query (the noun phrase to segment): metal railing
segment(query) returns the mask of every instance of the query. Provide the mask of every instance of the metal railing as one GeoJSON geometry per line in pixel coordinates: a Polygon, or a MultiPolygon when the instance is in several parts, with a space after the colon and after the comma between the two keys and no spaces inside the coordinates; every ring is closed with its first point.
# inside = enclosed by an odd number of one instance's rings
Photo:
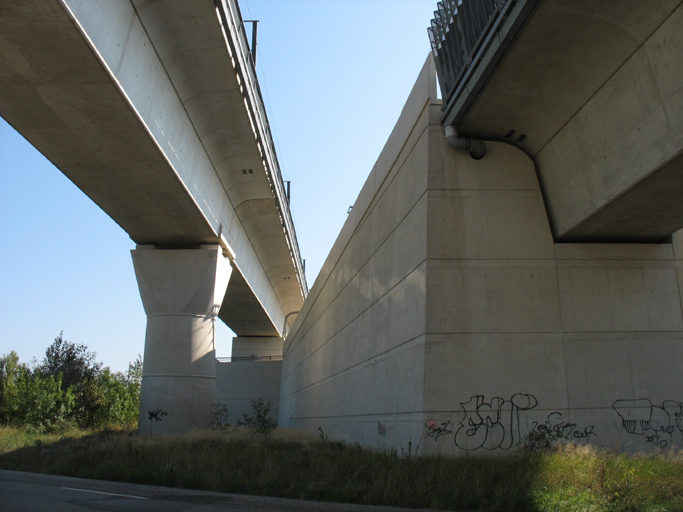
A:
{"type": "Polygon", "coordinates": [[[307,297],[308,289],[295,230],[279,165],[262,95],[256,73],[255,65],[237,0],[214,0],[224,31],[230,54],[239,80],[258,147],[262,157],[265,170],[276,205],[302,293],[303,297],[307,297]]]}
{"type": "Polygon", "coordinates": [[[268,356],[262,356],[253,355],[249,356],[223,357],[218,357],[216,361],[223,363],[235,362],[258,361],[282,361],[283,357],[282,355],[268,356]]]}
{"type": "Polygon", "coordinates": [[[506,0],[441,0],[437,5],[435,16],[428,30],[432,51],[435,61],[443,98],[445,103],[456,88],[463,74],[472,61],[473,57],[488,31],[491,24],[506,0]]]}

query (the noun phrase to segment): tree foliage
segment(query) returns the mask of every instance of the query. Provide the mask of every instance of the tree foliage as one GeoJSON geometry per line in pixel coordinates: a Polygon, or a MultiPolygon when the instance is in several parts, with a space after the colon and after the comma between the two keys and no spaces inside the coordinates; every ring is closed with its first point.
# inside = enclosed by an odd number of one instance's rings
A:
{"type": "Polygon", "coordinates": [[[81,428],[94,428],[109,424],[129,424],[135,422],[138,416],[142,363],[140,356],[130,365],[127,372],[113,372],[96,360],[96,354],[87,350],[87,346],[70,342],[61,333],[47,349],[45,357],[41,363],[33,368],[19,362],[19,357],[14,350],[0,359],[0,424],[22,425],[43,430],[55,430],[74,423],[81,428]]]}
{"type": "Polygon", "coordinates": [[[0,420],[3,424],[22,425],[28,425],[41,429],[53,429],[58,425],[66,421],[69,414],[73,407],[74,395],[72,389],[62,389],[62,379],[60,373],[56,376],[43,374],[39,368],[33,370],[26,365],[19,362],[19,358],[15,351],[0,358],[0,420]]]}
{"type": "Polygon", "coordinates": [[[62,387],[65,389],[75,386],[84,381],[92,379],[99,375],[102,369],[102,363],[96,361],[96,353],[88,351],[85,345],[73,343],[64,339],[62,331],[54,340],[54,341],[46,350],[45,357],[39,367],[40,371],[45,375],[57,376],[58,374],[62,374],[62,387]]]}

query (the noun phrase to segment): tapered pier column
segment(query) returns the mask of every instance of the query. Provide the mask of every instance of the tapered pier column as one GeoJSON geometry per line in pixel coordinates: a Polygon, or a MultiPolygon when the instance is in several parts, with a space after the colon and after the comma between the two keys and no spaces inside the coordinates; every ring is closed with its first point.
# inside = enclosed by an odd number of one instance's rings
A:
{"type": "Polygon", "coordinates": [[[180,433],[196,428],[203,428],[209,425],[216,400],[215,371],[215,319],[224,296],[232,269],[218,245],[206,245],[199,249],[173,250],[156,249],[152,246],[138,246],[131,252],[144,309],[147,315],[147,322],[140,406],[139,431],[145,434],[180,433]]]}

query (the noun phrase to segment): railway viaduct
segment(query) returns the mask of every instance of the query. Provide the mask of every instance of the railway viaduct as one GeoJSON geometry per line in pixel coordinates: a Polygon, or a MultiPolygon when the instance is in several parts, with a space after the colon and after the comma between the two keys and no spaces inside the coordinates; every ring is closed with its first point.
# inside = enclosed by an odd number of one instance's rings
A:
{"type": "Polygon", "coordinates": [[[514,449],[531,432],[553,432],[568,441],[636,449],[683,446],[683,230],[683,8],[680,1],[446,0],[439,2],[429,31],[435,60],[428,59],[394,129],[367,180],[285,344],[280,407],[280,423],[378,447],[445,453],[514,449]]]}
{"type": "Polygon", "coordinates": [[[245,387],[242,370],[220,368],[213,353],[213,321],[222,319],[236,332],[236,351],[283,355],[280,363],[248,367],[259,381],[274,383],[280,424],[378,447],[418,447],[423,453],[513,449],[532,430],[552,430],[571,441],[637,449],[683,445],[683,65],[683,9],[681,1],[449,0],[439,1],[430,32],[433,49],[308,298],[294,230],[237,3],[233,0],[35,0],[4,2],[0,7],[0,114],[130,234],[137,245],[132,258],[148,320],[140,425],[143,432],[175,432],[206,424],[215,402],[245,387]],[[152,410],[165,415],[160,423],[144,421],[152,410]]]}

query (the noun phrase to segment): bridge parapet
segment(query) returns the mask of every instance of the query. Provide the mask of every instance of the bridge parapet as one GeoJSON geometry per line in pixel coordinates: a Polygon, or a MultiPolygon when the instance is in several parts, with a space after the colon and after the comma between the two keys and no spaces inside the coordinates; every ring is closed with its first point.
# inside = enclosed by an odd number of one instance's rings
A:
{"type": "Polygon", "coordinates": [[[494,22],[503,4],[503,0],[444,0],[437,4],[437,9],[428,31],[433,54],[441,81],[442,96],[447,97],[456,85],[461,74],[472,60],[472,56],[488,29],[490,24],[494,22]]]}
{"type": "Polygon", "coordinates": [[[493,71],[518,32],[538,2],[538,0],[443,0],[437,4],[437,9],[428,31],[444,103],[444,126],[458,125],[493,71]]]}

